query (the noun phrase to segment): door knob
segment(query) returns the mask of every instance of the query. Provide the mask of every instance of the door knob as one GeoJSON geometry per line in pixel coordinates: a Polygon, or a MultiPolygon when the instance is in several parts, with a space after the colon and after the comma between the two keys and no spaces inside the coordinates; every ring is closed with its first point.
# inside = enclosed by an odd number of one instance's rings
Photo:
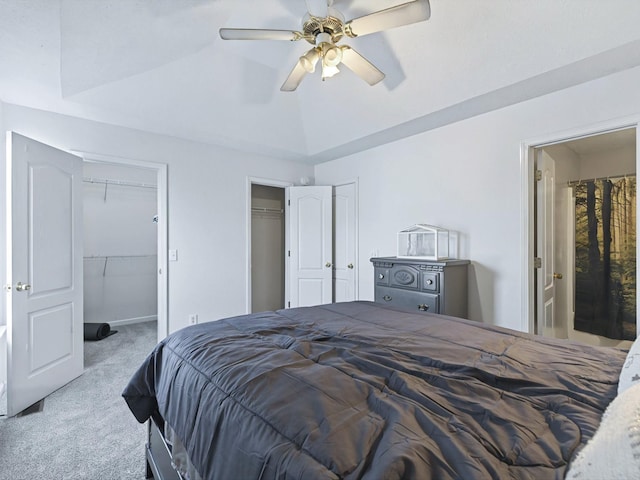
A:
{"type": "Polygon", "coordinates": [[[354,266],[351,262],[350,264],[348,264],[347,268],[352,269],[354,268],[354,266]]]}
{"type": "Polygon", "coordinates": [[[326,262],[325,266],[328,268],[330,268],[332,265],[332,263],[330,262],[326,262]]]}
{"type": "Polygon", "coordinates": [[[553,276],[554,279],[558,279],[558,280],[563,278],[563,275],[560,273],[554,273],[553,276]]]}
{"type": "Polygon", "coordinates": [[[16,286],[16,290],[19,291],[26,291],[30,290],[31,286],[32,285],[26,284],[21,283],[23,282],[18,282],[16,286]]]}

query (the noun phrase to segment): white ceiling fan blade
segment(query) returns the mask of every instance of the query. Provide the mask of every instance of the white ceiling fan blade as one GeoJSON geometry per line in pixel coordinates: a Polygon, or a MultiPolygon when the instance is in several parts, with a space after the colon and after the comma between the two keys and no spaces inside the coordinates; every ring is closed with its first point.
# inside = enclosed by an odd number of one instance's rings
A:
{"type": "Polygon", "coordinates": [[[287,79],[282,86],[280,90],[284,92],[290,92],[295,91],[302,81],[308,72],[303,65],[302,60],[299,60],[287,79]]]}
{"type": "Polygon", "coordinates": [[[361,55],[351,48],[347,46],[342,46],[342,63],[370,85],[374,85],[385,79],[385,74],[376,67],[361,55]]]}
{"type": "Polygon", "coordinates": [[[258,29],[230,28],[221,28],[219,32],[222,39],[227,40],[273,40],[296,41],[304,38],[304,34],[300,32],[288,30],[258,29]]]}
{"type": "Polygon", "coordinates": [[[346,23],[347,34],[350,36],[361,36],[401,26],[428,20],[430,17],[430,5],[428,0],[416,0],[409,2],[354,19],[346,23]]]}

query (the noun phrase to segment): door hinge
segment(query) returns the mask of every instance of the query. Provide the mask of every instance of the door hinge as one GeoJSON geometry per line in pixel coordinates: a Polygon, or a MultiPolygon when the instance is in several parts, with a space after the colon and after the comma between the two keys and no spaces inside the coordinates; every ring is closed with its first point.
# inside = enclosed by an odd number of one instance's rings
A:
{"type": "Polygon", "coordinates": [[[535,257],[534,260],[534,268],[542,268],[542,259],[539,257],[535,257]]]}
{"type": "Polygon", "coordinates": [[[535,175],[536,181],[541,181],[542,179],[542,171],[540,170],[536,170],[535,175]]]}
{"type": "Polygon", "coordinates": [[[292,256],[291,255],[291,251],[289,249],[288,251],[288,257],[292,256]]]}
{"type": "Polygon", "coordinates": [[[287,304],[287,308],[291,308],[290,303],[290,301],[288,301],[287,304]]]}

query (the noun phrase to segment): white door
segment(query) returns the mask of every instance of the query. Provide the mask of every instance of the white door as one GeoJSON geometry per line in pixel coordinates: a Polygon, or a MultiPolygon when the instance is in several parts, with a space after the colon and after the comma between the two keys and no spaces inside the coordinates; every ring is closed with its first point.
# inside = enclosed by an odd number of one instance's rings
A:
{"type": "Polygon", "coordinates": [[[7,408],[9,416],[13,416],[82,374],[83,368],[82,200],[81,196],[82,162],[80,158],[9,131],[7,135],[7,254],[6,271],[7,365],[7,408]]]}
{"type": "Polygon", "coordinates": [[[536,222],[537,228],[536,255],[540,260],[536,278],[537,296],[537,333],[547,337],[554,337],[555,304],[554,299],[555,290],[554,257],[555,250],[554,243],[555,234],[554,230],[555,224],[554,214],[555,208],[555,163],[551,157],[542,150],[538,150],[536,167],[539,172],[536,189],[536,207],[537,211],[536,222]]]}
{"type": "Polygon", "coordinates": [[[554,244],[555,248],[554,269],[554,302],[555,306],[554,319],[554,338],[569,338],[569,324],[573,330],[574,305],[574,287],[573,273],[575,269],[575,200],[573,193],[573,188],[569,186],[567,182],[557,182],[555,192],[555,229],[554,244]]]}
{"type": "Polygon", "coordinates": [[[334,302],[341,302],[357,300],[356,287],[357,283],[356,279],[357,267],[356,263],[357,257],[357,248],[356,235],[357,229],[356,186],[355,182],[334,187],[333,200],[333,233],[334,237],[333,252],[333,274],[334,302]]]}
{"type": "Polygon", "coordinates": [[[288,298],[287,306],[291,308],[331,303],[332,299],[332,186],[309,186],[307,187],[290,187],[286,189],[287,200],[286,204],[287,234],[288,284],[287,294],[288,298]]]}

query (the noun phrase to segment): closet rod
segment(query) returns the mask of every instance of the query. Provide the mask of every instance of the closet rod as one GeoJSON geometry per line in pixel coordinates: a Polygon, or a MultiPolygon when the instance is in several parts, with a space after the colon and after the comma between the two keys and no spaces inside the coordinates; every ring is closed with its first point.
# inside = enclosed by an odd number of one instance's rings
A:
{"type": "Polygon", "coordinates": [[[146,255],[102,255],[88,256],[82,257],[86,260],[95,259],[116,259],[139,258],[146,258],[157,257],[157,254],[148,254],[146,255]]]}
{"type": "Polygon", "coordinates": [[[258,207],[253,207],[251,208],[252,212],[269,213],[276,213],[281,214],[284,212],[283,209],[266,208],[258,207]]]}
{"type": "Polygon", "coordinates": [[[587,178],[587,179],[571,181],[567,182],[569,186],[573,187],[584,183],[592,181],[611,180],[616,180],[624,178],[636,177],[636,173],[632,173],[632,174],[608,176],[595,178],[587,178]]]}
{"type": "Polygon", "coordinates": [[[107,179],[96,178],[90,177],[84,177],[83,181],[87,183],[92,183],[108,185],[122,186],[137,187],[144,188],[157,189],[157,186],[152,184],[132,182],[123,181],[107,179]]]}

